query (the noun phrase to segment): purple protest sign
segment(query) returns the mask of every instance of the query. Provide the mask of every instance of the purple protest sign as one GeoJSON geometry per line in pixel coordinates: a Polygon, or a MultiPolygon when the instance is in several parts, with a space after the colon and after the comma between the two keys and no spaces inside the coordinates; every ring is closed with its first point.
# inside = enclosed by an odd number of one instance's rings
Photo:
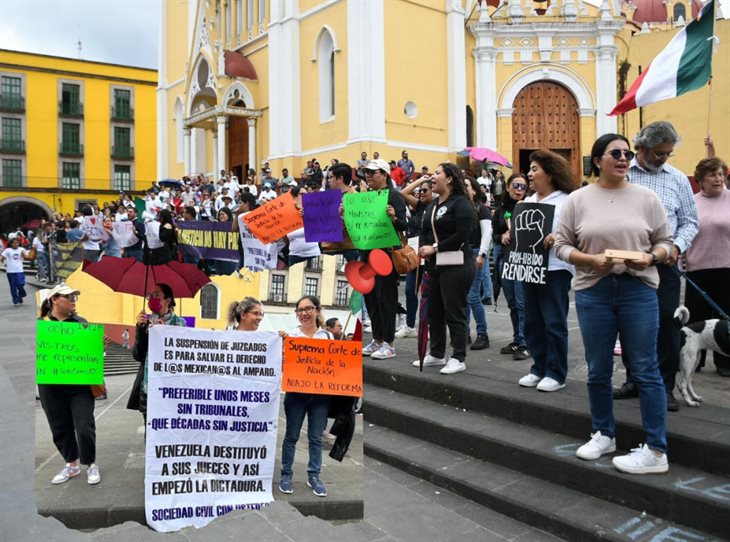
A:
{"type": "Polygon", "coordinates": [[[343,221],[339,214],[339,208],[342,203],[342,192],[333,188],[332,190],[302,194],[302,201],[304,212],[303,220],[305,233],[305,241],[310,242],[343,242],[343,221]]]}
{"type": "Polygon", "coordinates": [[[181,221],[176,223],[178,230],[178,243],[183,253],[193,255],[199,258],[238,261],[238,249],[239,237],[238,232],[232,231],[232,222],[188,221],[181,221]]]}

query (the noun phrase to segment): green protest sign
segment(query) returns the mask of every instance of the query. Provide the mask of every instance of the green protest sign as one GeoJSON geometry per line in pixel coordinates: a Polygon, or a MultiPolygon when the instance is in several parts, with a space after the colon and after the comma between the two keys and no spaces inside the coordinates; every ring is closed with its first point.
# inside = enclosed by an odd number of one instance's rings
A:
{"type": "Polygon", "coordinates": [[[386,212],[388,201],[389,190],[384,190],[345,194],[343,198],[344,215],[343,216],[346,228],[355,248],[364,250],[389,247],[400,245],[400,241],[390,218],[386,212]]]}
{"type": "Polygon", "coordinates": [[[38,384],[103,384],[104,347],[103,343],[104,327],[100,324],[65,323],[56,321],[41,320],[37,321],[37,336],[36,359],[37,375],[36,380],[38,384]]]}

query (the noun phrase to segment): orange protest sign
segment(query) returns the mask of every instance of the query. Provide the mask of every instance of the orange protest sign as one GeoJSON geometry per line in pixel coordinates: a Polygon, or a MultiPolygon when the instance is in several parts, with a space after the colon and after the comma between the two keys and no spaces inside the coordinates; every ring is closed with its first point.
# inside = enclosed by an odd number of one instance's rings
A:
{"type": "Polygon", "coordinates": [[[282,380],[282,391],[333,395],[362,396],[362,348],[360,342],[352,341],[330,340],[288,337],[284,341],[282,380]]]}
{"type": "Polygon", "coordinates": [[[295,205],[294,199],[290,193],[286,193],[245,215],[244,219],[251,233],[264,244],[268,244],[281,238],[293,231],[303,227],[303,219],[295,205]]]}

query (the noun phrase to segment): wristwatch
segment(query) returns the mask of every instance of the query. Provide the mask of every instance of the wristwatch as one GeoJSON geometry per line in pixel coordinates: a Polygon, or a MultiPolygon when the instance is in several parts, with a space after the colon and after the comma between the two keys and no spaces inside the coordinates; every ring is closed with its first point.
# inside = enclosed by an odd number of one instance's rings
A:
{"type": "Polygon", "coordinates": [[[436,252],[438,251],[438,243],[433,243],[432,247],[433,247],[436,252]]]}

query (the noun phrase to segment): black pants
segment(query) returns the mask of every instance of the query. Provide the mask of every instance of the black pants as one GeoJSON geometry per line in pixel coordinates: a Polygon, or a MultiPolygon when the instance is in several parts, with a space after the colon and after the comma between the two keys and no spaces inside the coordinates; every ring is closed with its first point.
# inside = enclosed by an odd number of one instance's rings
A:
{"type": "Polygon", "coordinates": [[[66,462],[69,463],[79,459],[81,464],[88,465],[96,462],[95,426],[94,411],[95,401],[88,385],[56,385],[38,384],[41,403],[47,419],[53,438],[54,444],[66,462]]]}
{"type": "Polygon", "coordinates": [[[397,288],[398,275],[394,268],[390,275],[385,276],[375,275],[375,285],[372,291],[364,296],[365,302],[372,325],[372,335],[375,340],[382,341],[392,344],[395,338],[395,323],[398,306],[398,286],[397,288]]]}
{"type": "MultiPolygon", "coordinates": [[[[675,386],[676,374],[679,368],[680,334],[680,327],[674,320],[674,313],[679,305],[681,284],[678,272],[671,267],[659,264],[657,268],[660,281],[657,293],[659,312],[659,327],[657,341],[657,353],[660,371],[668,393],[673,391],[675,386]]],[[[627,373],[627,381],[630,380],[630,371],[624,354],[621,358],[627,373]]]]}
{"type": "MultiPolygon", "coordinates": [[[[688,272],[687,276],[703,290],[726,314],[730,313],[730,269],[721,269],[711,269],[688,272]]],[[[691,284],[687,283],[685,289],[685,305],[690,312],[690,322],[695,322],[721,317],[691,284]]],[[[714,351],[714,365],[719,368],[730,368],[730,358],[714,351]]]]}
{"type": "Polygon", "coordinates": [[[444,358],[446,349],[446,326],[448,326],[453,350],[453,358],[463,362],[466,358],[467,334],[467,296],[476,274],[476,264],[474,259],[467,258],[463,265],[436,267],[434,272],[430,274],[430,282],[431,288],[428,300],[428,313],[430,337],[430,355],[439,358],[444,358]]]}

